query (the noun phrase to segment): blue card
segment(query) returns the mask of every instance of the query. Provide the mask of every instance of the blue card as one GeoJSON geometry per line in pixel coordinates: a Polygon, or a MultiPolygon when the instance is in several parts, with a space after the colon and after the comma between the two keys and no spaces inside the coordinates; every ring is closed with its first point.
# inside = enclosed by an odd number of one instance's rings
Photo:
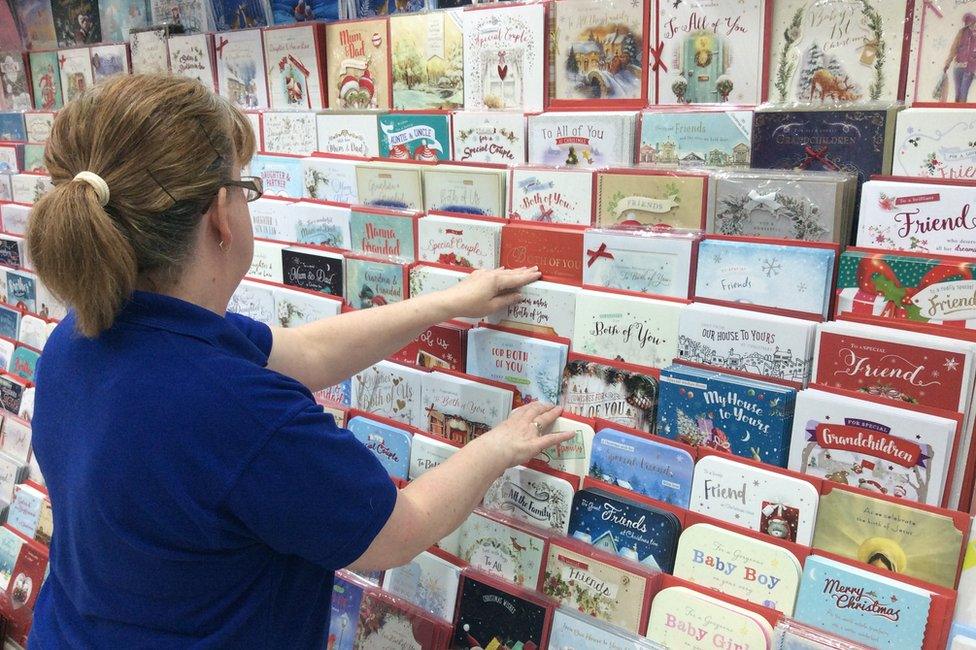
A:
{"type": "Polygon", "coordinates": [[[722,167],[748,167],[752,126],[752,111],[719,111],[652,110],[641,113],[641,125],[640,162],[668,165],[708,165],[722,167]]]}
{"type": "Polygon", "coordinates": [[[447,113],[437,114],[411,113],[401,114],[388,113],[378,116],[378,135],[380,156],[397,159],[406,159],[430,162],[451,159],[451,132],[450,117],[447,113]]]}
{"type": "Polygon", "coordinates": [[[314,20],[319,21],[323,20],[334,21],[339,19],[339,0],[271,0],[272,16],[275,25],[279,25],[314,20]]]}
{"type": "Polygon", "coordinates": [[[806,561],[794,616],[799,622],[813,625],[854,641],[879,649],[921,648],[924,641],[932,595],[925,590],[839,562],[818,556],[810,556],[806,561]]]}
{"type": "Polygon", "coordinates": [[[354,0],[353,6],[355,15],[351,18],[365,18],[377,16],[382,16],[395,13],[400,13],[424,11],[427,7],[425,0],[354,0]]]}
{"type": "Polygon", "coordinates": [[[347,424],[347,429],[375,455],[386,469],[390,476],[406,480],[408,476],[412,435],[405,430],[363,417],[358,416],[351,419],[347,424]]]}
{"type": "Polygon", "coordinates": [[[251,175],[258,176],[262,179],[265,194],[271,196],[278,196],[294,198],[302,198],[304,189],[302,162],[300,158],[262,154],[258,154],[253,157],[250,164],[251,175]]]}
{"type": "Polygon", "coordinates": [[[334,581],[331,605],[330,626],[328,638],[328,649],[333,650],[353,650],[356,638],[360,611],[364,591],[362,587],[337,576],[334,581]]]}
{"type": "Polygon", "coordinates": [[[562,374],[568,357],[568,344],[485,328],[475,328],[468,333],[466,372],[476,376],[513,385],[517,388],[524,401],[541,401],[555,404],[559,403],[562,374]]]}
{"type": "Polygon", "coordinates": [[[671,573],[673,569],[675,554],[680,533],[680,524],[673,514],[659,509],[623,500],[593,489],[585,489],[576,493],[570,518],[569,534],[597,548],[629,559],[659,571],[671,573]]]}
{"type": "Polygon", "coordinates": [[[36,280],[32,275],[11,271],[7,271],[7,302],[12,305],[19,308],[24,308],[32,312],[36,312],[36,280]]]}
{"type": "Polygon", "coordinates": [[[599,430],[594,438],[589,475],[603,481],[667,503],[687,508],[690,502],[694,465],[692,455],[684,450],[659,442],[606,428],[599,430]]]}
{"type": "Polygon", "coordinates": [[[710,447],[781,467],[787,467],[796,393],[795,389],[727,374],[679,365],[673,365],[660,372],[657,435],[695,446],[710,447]]]}
{"type": "Polygon", "coordinates": [[[18,346],[11,357],[8,370],[13,374],[21,377],[33,383],[35,377],[36,365],[39,358],[39,353],[31,349],[22,346],[18,346]]]}
{"type": "Polygon", "coordinates": [[[4,112],[0,114],[0,141],[22,142],[27,140],[26,126],[23,113],[17,112],[4,112]]]}
{"type": "Polygon", "coordinates": [[[21,313],[17,310],[0,304],[0,336],[6,337],[13,340],[18,340],[18,336],[21,313]]]}
{"type": "Polygon", "coordinates": [[[751,304],[801,312],[826,318],[828,314],[836,255],[835,249],[739,241],[706,239],[700,243],[698,261],[695,296],[710,299],[751,304]]]}
{"type": "Polygon", "coordinates": [[[269,26],[269,20],[266,3],[261,0],[211,0],[214,23],[217,31],[223,31],[264,27],[269,26]]]}
{"type": "Polygon", "coordinates": [[[346,285],[345,294],[348,305],[361,309],[388,304],[406,299],[405,267],[402,263],[354,258],[346,258],[346,285]]]}

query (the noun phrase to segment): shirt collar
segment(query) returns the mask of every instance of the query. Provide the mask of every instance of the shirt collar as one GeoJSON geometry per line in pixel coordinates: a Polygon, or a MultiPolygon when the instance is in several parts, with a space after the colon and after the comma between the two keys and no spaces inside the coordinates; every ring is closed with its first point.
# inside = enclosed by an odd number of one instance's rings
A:
{"type": "Polygon", "coordinates": [[[221,315],[195,304],[173,297],[160,294],[140,291],[134,291],[123,307],[116,321],[135,323],[203,341],[263,366],[267,365],[267,357],[242,331],[221,315]]]}

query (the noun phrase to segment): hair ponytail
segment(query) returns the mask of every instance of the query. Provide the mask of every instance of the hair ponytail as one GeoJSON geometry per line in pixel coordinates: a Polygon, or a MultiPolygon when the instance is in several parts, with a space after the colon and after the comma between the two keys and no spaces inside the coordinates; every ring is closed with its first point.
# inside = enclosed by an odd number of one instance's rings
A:
{"type": "Polygon", "coordinates": [[[45,162],[55,187],[35,204],[28,225],[27,244],[40,281],[74,310],[78,332],[93,338],[109,327],[132,292],[143,279],[163,291],[177,283],[200,228],[201,217],[225,182],[252,157],[255,147],[253,132],[245,115],[195,80],[165,75],[133,75],[117,77],[88,90],[57,113],[45,151],[45,162]],[[80,172],[93,172],[108,188],[104,207],[94,186],[83,180],[74,180],[80,172]]]}
{"type": "Polygon", "coordinates": [[[112,218],[100,204],[94,189],[84,181],[71,181],[57,186],[34,205],[28,225],[27,239],[31,258],[38,269],[44,269],[43,282],[60,299],[73,307],[78,331],[85,336],[92,337],[111,326],[123,303],[135,288],[138,275],[135,250],[112,218]]]}

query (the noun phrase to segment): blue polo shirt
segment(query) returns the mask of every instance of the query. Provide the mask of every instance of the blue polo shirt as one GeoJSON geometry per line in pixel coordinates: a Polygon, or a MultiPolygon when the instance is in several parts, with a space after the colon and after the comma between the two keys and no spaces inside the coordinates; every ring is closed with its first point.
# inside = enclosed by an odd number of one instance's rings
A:
{"type": "Polygon", "coordinates": [[[38,368],[33,435],[34,450],[50,491],[54,518],[50,574],[38,597],[30,648],[81,647],[167,648],[205,647],[320,648],[325,646],[334,570],[348,565],[363,553],[391,515],[397,490],[374,455],[318,407],[309,391],[297,381],[265,368],[273,341],[269,327],[233,313],[223,317],[195,305],[160,295],[136,292],[111,328],[93,340],[75,334],[72,314],[59,325],[48,342],[38,368]]]}

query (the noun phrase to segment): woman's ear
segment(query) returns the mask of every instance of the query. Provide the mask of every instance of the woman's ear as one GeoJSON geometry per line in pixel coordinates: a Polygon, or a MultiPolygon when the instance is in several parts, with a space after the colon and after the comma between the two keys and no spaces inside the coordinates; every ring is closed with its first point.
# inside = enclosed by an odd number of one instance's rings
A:
{"type": "Polygon", "coordinates": [[[204,216],[211,231],[216,239],[221,250],[227,252],[233,243],[233,235],[230,221],[231,217],[228,191],[226,187],[222,187],[218,192],[217,196],[204,216]]]}

